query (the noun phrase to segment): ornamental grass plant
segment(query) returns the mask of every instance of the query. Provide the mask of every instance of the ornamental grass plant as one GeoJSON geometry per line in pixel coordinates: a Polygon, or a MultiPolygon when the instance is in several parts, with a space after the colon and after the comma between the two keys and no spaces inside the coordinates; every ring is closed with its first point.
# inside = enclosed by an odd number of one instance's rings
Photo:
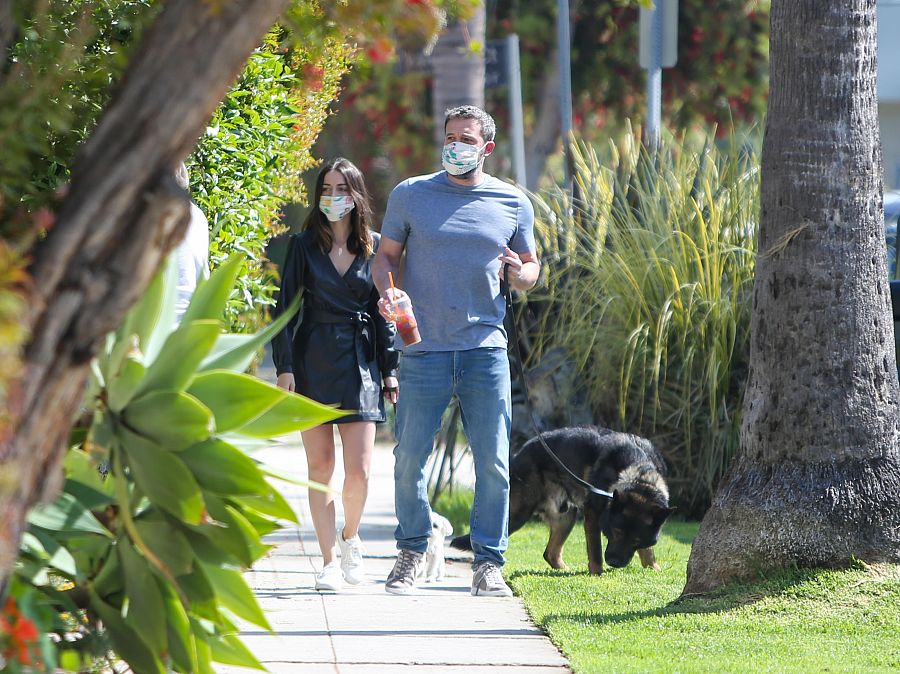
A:
{"type": "Polygon", "coordinates": [[[531,338],[530,365],[534,366],[551,348],[563,346],[574,361],[598,422],[653,438],[667,457],[673,501],[686,513],[697,515],[704,510],[739,441],[740,412],[747,369],[750,311],[758,222],[758,158],[751,144],[741,146],[734,137],[722,148],[711,138],[664,140],[658,152],[648,152],[630,131],[601,151],[583,143],[574,143],[574,199],[560,187],[534,196],[539,246],[547,273],[546,283],[527,297],[537,316],[529,330],[531,338]]]}

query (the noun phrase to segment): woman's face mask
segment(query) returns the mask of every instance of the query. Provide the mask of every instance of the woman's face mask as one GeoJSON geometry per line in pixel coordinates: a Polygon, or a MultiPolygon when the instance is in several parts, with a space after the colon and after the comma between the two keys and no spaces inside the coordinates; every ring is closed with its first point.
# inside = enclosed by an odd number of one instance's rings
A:
{"type": "Polygon", "coordinates": [[[326,217],[331,222],[336,222],[340,220],[354,208],[355,204],[352,197],[348,195],[332,196],[328,196],[322,195],[319,201],[319,209],[326,217]]]}
{"type": "Polygon", "coordinates": [[[480,148],[469,144],[457,141],[446,144],[443,148],[442,155],[442,167],[451,175],[457,176],[471,172],[478,167],[483,158],[484,147],[480,148]]]}

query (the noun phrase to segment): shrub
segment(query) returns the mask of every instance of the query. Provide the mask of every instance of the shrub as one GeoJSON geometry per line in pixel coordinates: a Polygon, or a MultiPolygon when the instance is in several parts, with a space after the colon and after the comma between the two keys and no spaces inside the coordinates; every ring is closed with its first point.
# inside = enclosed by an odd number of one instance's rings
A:
{"type": "Polygon", "coordinates": [[[209,220],[211,228],[210,259],[213,268],[236,252],[243,255],[244,261],[237,288],[229,300],[226,319],[231,329],[242,332],[255,329],[264,317],[266,307],[272,305],[277,287],[265,263],[265,246],[270,238],[284,229],[280,222],[280,210],[286,202],[304,202],[306,197],[299,174],[318,164],[309,151],[328,114],[328,106],[337,95],[340,79],[349,67],[350,46],[331,40],[314,53],[302,48],[280,48],[280,31],[273,31],[267,37],[265,44],[252,55],[241,76],[214,115],[189,164],[192,178],[192,195],[209,220]]]}
{"type": "Polygon", "coordinates": [[[257,335],[223,335],[221,317],[241,263],[235,255],[198,287],[179,327],[174,324],[175,266],[157,278],[92,364],[92,379],[84,417],[89,425],[74,430],[65,465],[66,484],[55,502],[32,509],[13,578],[13,596],[26,599],[42,618],[39,633],[55,635],[55,648],[43,637],[44,662],[79,671],[113,653],[137,672],[212,672],[211,661],[262,668],[236,635],[235,616],[268,630],[270,626],[241,574],[271,547],[260,540],[284,521],[296,521],[292,508],[269,482],[272,472],[248,454],[277,436],[314,426],[344,414],[241,373],[259,348],[281,328],[298,305],[257,335]]]}
{"type": "Polygon", "coordinates": [[[572,209],[566,192],[557,188],[542,196],[534,196],[542,257],[550,271],[547,287],[529,295],[529,299],[550,305],[535,329],[536,343],[532,361],[554,346],[563,345],[575,360],[597,418],[625,430],[656,438],[667,457],[674,502],[694,515],[705,508],[738,443],[749,343],[749,324],[758,219],[758,163],[754,151],[735,142],[722,150],[709,141],[668,140],[657,154],[647,153],[630,132],[619,145],[610,144],[606,166],[593,148],[582,144],[575,156],[578,199],[572,209]]]}

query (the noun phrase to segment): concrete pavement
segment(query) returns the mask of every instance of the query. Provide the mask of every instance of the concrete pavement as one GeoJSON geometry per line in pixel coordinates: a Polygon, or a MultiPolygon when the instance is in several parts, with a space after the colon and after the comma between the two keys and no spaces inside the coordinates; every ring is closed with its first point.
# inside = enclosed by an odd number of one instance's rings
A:
{"type": "MultiPolygon", "coordinates": [[[[366,551],[366,582],[358,586],[346,586],[341,593],[321,593],[314,590],[314,578],[321,565],[304,487],[282,483],[282,490],[298,514],[302,525],[277,532],[266,539],[277,546],[246,575],[275,632],[271,634],[254,626],[245,626],[241,638],[262,663],[274,674],[362,674],[464,672],[468,674],[563,674],[571,671],[556,647],[530,622],[521,599],[470,597],[471,558],[448,548],[447,577],[439,583],[421,584],[413,596],[393,596],[384,592],[384,580],[394,562],[393,458],[390,445],[379,444],[375,451],[367,506],[360,532],[366,551]]],[[[306,475],[306,464],[298,433],[297,441],[260,452],[258,458],[301,477],[306,475]]],[[[238,674],[254,670],[217,665],[218,674],[238,674]]],[[[342,476],[339,458],[335,485],[341,485],[342,476]]],[[[342,522],[338,498],[338,528],[342,522]]]]}

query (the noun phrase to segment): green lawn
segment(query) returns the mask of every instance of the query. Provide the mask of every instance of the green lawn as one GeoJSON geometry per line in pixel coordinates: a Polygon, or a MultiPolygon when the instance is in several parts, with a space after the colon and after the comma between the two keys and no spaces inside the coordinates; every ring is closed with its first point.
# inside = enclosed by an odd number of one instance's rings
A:
{"type": "Polygon", "coordinates": [[[660,573],[641,568],[636,556],[627,569],[609,570],[599,577],[588,576],[582,528],[576,527],[564,552],[570,571],[552,570],[542,559],[548,528],[535,521],[512,535],[504,573],[517,595],[522,597],[535,623],[544,629],[569,660],[576,673],[785,672],[900,672],[900,566],[860,567],[845,572],[797,571],[770,578],[759,584],[737,588],[709,599],[694,598],[674,603],[683,588],[690,545],[697,531],[697,523],[667,522],[655,553],[661,569],[660,573]]]}

